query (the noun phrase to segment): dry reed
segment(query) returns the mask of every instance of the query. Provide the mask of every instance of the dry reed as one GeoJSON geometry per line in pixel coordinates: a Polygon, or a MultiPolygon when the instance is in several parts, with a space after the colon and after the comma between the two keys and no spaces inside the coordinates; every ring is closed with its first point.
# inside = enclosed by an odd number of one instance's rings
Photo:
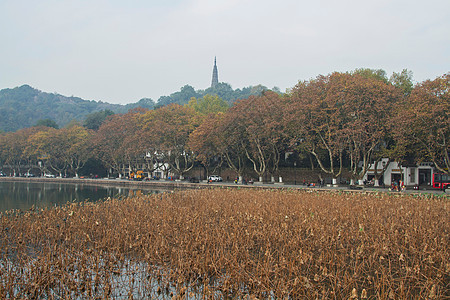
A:
{"type": "Polygon", "coordinates": [[[60,208],[22,212],[12,211],[2,214],[0,220],[0,298],[51,299],[95,298],[106,299],[121,299],[174,298],[183,299],[240,298],[250,294],[252,298],[315,299],[442,299],[450,297],[449,211],[448,198],[403,195],[324,192],[215,189],[211,190],[190,190],[146,196],[138,195],[123,199],[108,199],[100,203],[72,203],[60,208]]]}

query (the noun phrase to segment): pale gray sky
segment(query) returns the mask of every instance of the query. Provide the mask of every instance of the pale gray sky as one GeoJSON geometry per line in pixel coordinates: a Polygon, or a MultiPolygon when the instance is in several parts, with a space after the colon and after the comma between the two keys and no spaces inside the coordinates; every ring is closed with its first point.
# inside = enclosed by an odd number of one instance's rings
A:
{"type": "Polygon", "coordinates": [[[214,59],[216,55],[220,81],[229,83],[234,89],[260,84],[270,88],[277,86],[283,91],[294,86],[297,82],[336,71],[350,71],[360,67],[383,69],[390,75],[405,68],[413,71],[416,82],[435,78],[450,71],[450,0],[407,1],[393,0],[320,0],[314,1],[292,0],[126,0],[0,0],[0,89],[28,84],[40,90],[92,100],[126,104],[147,97],[156,101],[161,95],[169,95],[188,83],[196,89],[204,89],[210,86],[214,59]]]}

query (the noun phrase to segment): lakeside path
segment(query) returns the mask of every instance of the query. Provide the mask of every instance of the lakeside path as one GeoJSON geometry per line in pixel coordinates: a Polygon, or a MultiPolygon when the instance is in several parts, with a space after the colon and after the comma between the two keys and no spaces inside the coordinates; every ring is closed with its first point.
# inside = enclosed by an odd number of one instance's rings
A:
{"type": "MultiPolygon", "coordinates": [[[[25,182],[48,183],[54,183],[77,184],[101,186],[123,187],[139,189],[159,189],[166,190],[195,189],[204,189],[216,187],[239,188],[279,189],[297,189],[323,191],[329,191],[366,192],[391,192],[388,188],[376,187],[361,187],[351,188],[348,186],[332,186],[328,185],[323,187],[308,187],[301,185],[270,183],[238,184],[231,182],[215,182],[209,183],[207,182],[193,183],[186,181],[153,180],[145,181],[141,181],[122,179],[98,179],[76,178],[52,178],[34,177],[30,178],[18,177],[0,177],[0,181],[16,181],[25,182]]],[[[448,188],[446,192],[430,188],[426,190],[418,190],[408,189],[400,193],[413,194],[430,194],[450,196],[450,192],[448,188]]]]}

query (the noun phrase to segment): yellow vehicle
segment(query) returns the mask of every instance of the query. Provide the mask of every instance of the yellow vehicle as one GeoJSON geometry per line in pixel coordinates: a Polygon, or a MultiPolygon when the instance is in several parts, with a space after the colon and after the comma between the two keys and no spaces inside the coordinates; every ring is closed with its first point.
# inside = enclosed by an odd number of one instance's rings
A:
{"type": "Polygon", "coordinates": [[[142,170],[138,170],[135,175],[135,179],[138,180],[143,180],[144,178],[144,172],[142,170]]]}
{"type": "Polygon", "coordinates": [[[132,180],[143,180],[145,176],[144,173],[144,171],[140,170],[139,170],[135,172],[131,171],[129,174],[129,179],[132,180]]]}

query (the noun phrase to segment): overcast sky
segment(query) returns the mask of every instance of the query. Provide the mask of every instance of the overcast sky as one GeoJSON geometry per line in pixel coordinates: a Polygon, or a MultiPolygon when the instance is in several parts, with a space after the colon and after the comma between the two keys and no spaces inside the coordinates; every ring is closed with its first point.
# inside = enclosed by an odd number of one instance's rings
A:
{"type": "Polygon", "coordinates": [[[349,71],[359,68],[384,69],[389,76],[406,68],[412,71],[416,82],[438,77],[450,71],[450,0],[405,1],[393,0],[319,0],[313,1],[291,0],[109,0],[0,0],[0,89],[28,84],[40,90],[91,100],[125,104],[137,101],[142,98],[151,98],[156,101],[160,96],[172,94],[188,83],[196,89],[205,89],[210,86],[214,59],[216,55],[220,82],[228,82],[234,89],[260,84],[270,88],[277,86],[283,91],[294,86],[300,80],[306,80],[335,71],[349,71]]]}

